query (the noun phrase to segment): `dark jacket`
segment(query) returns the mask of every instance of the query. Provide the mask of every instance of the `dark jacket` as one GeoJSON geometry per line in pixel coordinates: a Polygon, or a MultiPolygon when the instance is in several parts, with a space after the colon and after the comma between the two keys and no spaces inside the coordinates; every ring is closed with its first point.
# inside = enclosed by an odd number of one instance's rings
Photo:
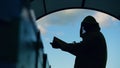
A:
{"type": "Polygon", "coordinates": [[[64,51],[66,51],[76,56],[74,68],[104,68],[106,67],[107,55],[107,49],[105,39],[103,35],[100,31],[100,29],[99,25],[96,21],[92,16],[87,16],[83,21],[81,25],[80,34],[80,38],[81,36],[83,40],[79,43],[66,43],[63,41],[56,38],[54,39],[53,43],[51,43],[53,46],[53,48],[60,48],[64,51]]]}
{"type": "Polygon", "coordinates": [[[70,44],[72,43],[69,44],[69,43],[65,45],[61,45],[60,47],[61,49],[70,53],[76,56],[75,63],[75,64],[74,68],[104,68],[106,67],[107,55],[107,49],[105,40],[103,35],[100,31],[100,29],[99,25],[96,21],[92,16],[87,16],[83,21],[81,24],[80,34],[80,38],[81,36],[83,40],[79,43],[74,43],[70,44]]]}
{"type": "Polygon", "coordinates": [[[75,64],[74,68],[105,68],[106,65],[107,53],[105,40],[102,34],[100,33],[102,32],[89,32],[91,33],[87,33],[85,37],[84,37],[82,42],[78,43],[69,44],[67,45],[61,46],[61,49],[70,53],[76,56],[75,63],[75,64]]]}

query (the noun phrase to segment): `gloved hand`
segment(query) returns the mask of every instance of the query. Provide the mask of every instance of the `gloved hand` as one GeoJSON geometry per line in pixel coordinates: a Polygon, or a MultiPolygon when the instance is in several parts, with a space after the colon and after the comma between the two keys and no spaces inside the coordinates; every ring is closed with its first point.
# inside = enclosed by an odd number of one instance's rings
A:
{"type": "Polygon", "coordinates": [[[52,43],[51,41],[50,44],[51,44],[53,48],[60,48],[60,45],[58,41],[56,40],[58,40],[55,36],[52,43]]]}

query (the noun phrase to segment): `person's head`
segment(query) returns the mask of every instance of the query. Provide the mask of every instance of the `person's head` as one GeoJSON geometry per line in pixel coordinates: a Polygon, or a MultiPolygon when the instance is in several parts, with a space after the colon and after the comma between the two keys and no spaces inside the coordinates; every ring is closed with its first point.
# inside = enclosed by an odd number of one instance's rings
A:
{"type": "Polygon", "coordinates": [[[95,18],[91,16],[89,16],[85,17],[86,18],[82,21],[81,25],[80,34],[81,38],[84,34],[85,33],[89,32],[100,31],[100,29],[99,25],[95,19],[95,18]]]}

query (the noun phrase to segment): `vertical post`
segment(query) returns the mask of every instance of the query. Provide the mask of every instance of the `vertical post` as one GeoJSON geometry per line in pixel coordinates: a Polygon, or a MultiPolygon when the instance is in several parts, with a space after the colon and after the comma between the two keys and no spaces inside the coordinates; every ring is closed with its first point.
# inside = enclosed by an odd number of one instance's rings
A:
{"type": "Polygon", "coordinates": [[[87,0],[82,0],[81,8],[82,6],[82,9],[85,5],[85,1],[87,0]]]}
{"type": "Polygon", "coordinates": [[[47,12],[46,1],[47,0],[43,0],[43,4],[45,15],[47,12]]]}

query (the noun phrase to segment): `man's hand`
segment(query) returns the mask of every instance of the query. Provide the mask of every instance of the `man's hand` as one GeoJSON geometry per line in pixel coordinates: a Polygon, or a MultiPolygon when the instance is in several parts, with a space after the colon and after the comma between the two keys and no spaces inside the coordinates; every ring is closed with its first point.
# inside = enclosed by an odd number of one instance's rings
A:
{"type": "Polygon", "coordinates": [[[53,48],[60,48],[60,45],[57,40],[58,40],[55,36],[52,43],[51,41],[50,44],[51,44],[53,48]]]}

